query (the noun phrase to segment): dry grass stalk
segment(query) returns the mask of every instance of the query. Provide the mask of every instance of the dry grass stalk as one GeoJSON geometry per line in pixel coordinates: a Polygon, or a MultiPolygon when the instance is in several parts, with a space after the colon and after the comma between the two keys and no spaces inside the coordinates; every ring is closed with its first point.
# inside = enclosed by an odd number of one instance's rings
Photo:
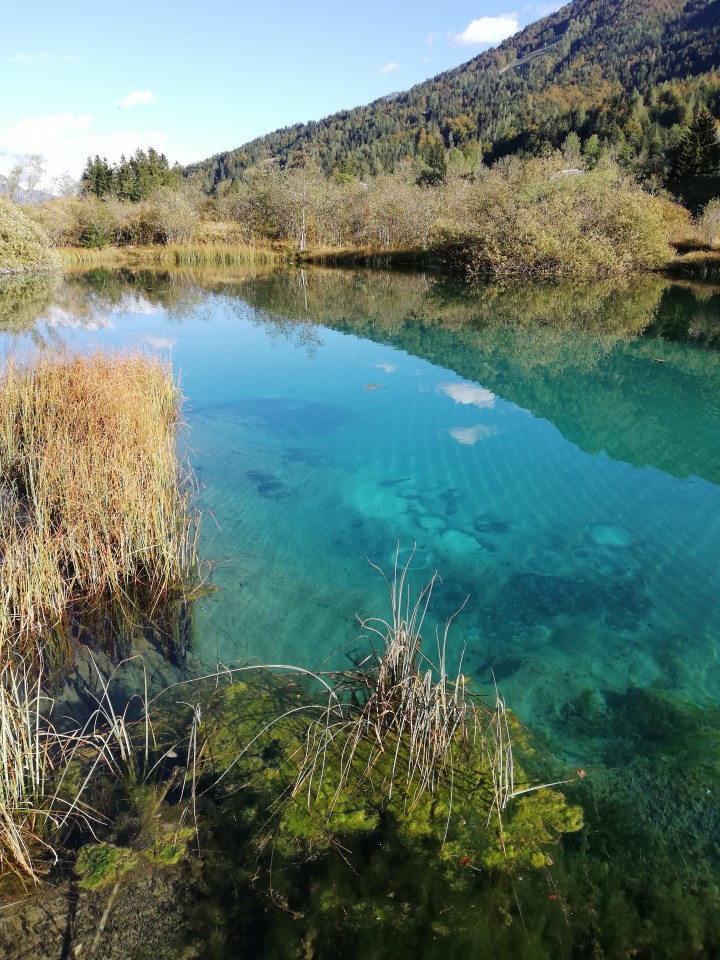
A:
{"type": "Polygon", "coordinates": [[[94,752],[100,753],[103,747],[98,738],[84,735],[88,731],[58,732],[47,717],[52,702],[43,694],[39,672],[21,656],[8,656],[0,668],[0,875],[9,873],[24,880],[38,881],[41,872],[58,859],[51,841],[53,835],[69,818],[82,820],[87,827],[94,818],[85,806],[79,790],[72,803],[61,797],[58,789],[78,750],[85,750],[89,744],[94,752]],[[55,777],[58,771],[63,771],[58,782],[55,777]]]}
{"type": "Polygon", "coordinates": [[[320,719],[312,724],[308,733],[306,754],[293,792],[308,791],[308,805],[321,789],[331,751],[340,749],[340,775],[335,796],[350,783],[361,781],[378,769],[385,754],[392,757],[389,773],[381,786],[389,801],[397,782],[410,814],[426,793],[435,793],[440,785],[449,786],[451,812],[454,777],[453,751],[465,749],[468,745],[479,752],[490,773],[494,791],[489,813],[501,813],[514,791],[512,749],[504,702],[496,691],[494,708],[469,692],[462,671],[462,656],[453,677],[447,673],[447,643],[451,617],[437,641],[438,662],[434,663],[422,652],[422,627],[437,574],[412,604],[406,580],[412,556],[403,569],[396,561],[392,582],[377,568],[387,584],[392,610],[391,620],[363,620],[362,627],[383,641],[361,665],[361,671],[343,682],[356,692],[366,688],[364,704],[346,703],[335,693],[320,719]]]}
{"type": "Polygon", "coordinates": [[[180,773],[187,779],[193,804],[198,763],[196,742],[189,746],[187,772],[177,766],[164,781],[157,773],[169,748],[158,754],[146,683],[144,695],[138,694],[143,720],[132,722],[129,717],[135,696],[120,711],[114,707],[110,689],[123,661],[106,678],[94,664],[100,687],[96,708],[82,726],[60,733],[49,720],[52,703],[42,692],[41,672],[18,656],[10,656],[0,669],[0,875],[11,874],[23,881],[37,882],[58,859],[55,845],[69,821],[79,827],[83,835],[94,835],[94,826],[105,819],[87,805],[85,797],[101,771],[123,784],[127,797],[150,824],[180,773]]]}
{"type": "Polygon", "coordinates": [[[35,803],[36,798],[43,794],[50,761],[41,720],[41,707],[43,699],[38,681],[31,680],[23,661],[13,658],[4,663],[0,670],[0,872],[8,871],[34,876],[32,847],[38,842],[41,814],[35,803]]]}
{"type": "Polygon", "coordinates": [[[111,356],[99,353],[89,356],[42,356],[29,367],[10,360],[0,383],[0,664],[15,650],[37,665],[42,661],[54,668],[66,660],[74,633],[85,631],[88,642],[106,642],[147,617],[162,619],[172,604],[187,598],[196,579],[198,528],[189,506],[190,475],[179,461],[176,447],[180,394],[167,363],[138,353],[111,356]]]}

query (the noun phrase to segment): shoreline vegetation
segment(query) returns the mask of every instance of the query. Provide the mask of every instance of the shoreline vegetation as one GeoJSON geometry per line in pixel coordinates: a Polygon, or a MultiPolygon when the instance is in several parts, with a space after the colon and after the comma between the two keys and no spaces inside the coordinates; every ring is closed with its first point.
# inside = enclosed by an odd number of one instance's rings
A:
{"type": "Polygon", "coordinates": [[[189,266],[258,263],[309,263],[433,268],[458,275],[474,285],[490,278],[550,280],[561,279],[592,280],[672,267],[676,249],[704,251],[711,261],[717,237],[717,201],[711,201],[703,215],[693,222],[689,212],[666,195],[652,195],[609,158],[592,167],[570,166],[560,153],[548,157],[498,162],[494,167],[430,183],[416,181],[410,169],[361,181],[339,181],[305,168],[280,171],[270,165],[209,197],[190,181],[151,186],[140,200],[127,200],[108,192],[99,197],[89,191],[79,198],[59,198],[26,210],[44,232],[66,266],[127,265],[189,266]]]}
{"type": "Polygon", "coordinates": [[[72,671],[78,649],[118,659],[130,654],[138,637],[150,642],[167,658],[182,662],[192,638],[191,602],[204,589],[197,554],[199,520],[191,505],[192,477],[175,449],[180,419],[180,393],[168,365],[142,354],[75,356],[47,353],[26,364],[10,358],[0,376],[0,747],[5,761],[0,792],[0,871],[37,879],[36,858],[54,850],[44,826],[64,823],[57,806],[58,793],[46,790],[52,768],[60,766],[59,786],[78,751],[89,747],[85,732],[58,735],[44,714],[54,692],[61,691],[72,671]]]}
{"type": "Polygon", "coordinates": [[[70,659],[74,639],[119,656],[131,649],[133,628],[159,631],[156,639],[169,657],[181,660],[189,643],[180,607],[190,602],[199,581],[197,547],[200,526],[191,506],[192,475],[178,456],[176,445],[181,422],[181,395],[168,364],[140,353],[110,355],[99,352],[89,356],[45,354],[27,366],[12,358],[6,362],[0,381],[0,495],[2,514],[0,585],[0,651],[13,651],[40,673],[61,670],[70,659]],[[180,624],[171,623],[180,612],[180,624]]]}
{"type": "Polygon", "coordinates": [[[50,247],[49,239],[43,229],[17,206],[0,195],[0,277],[22,273],[41,273],[58,271],[62,265],[57,253],[50,247]]]}

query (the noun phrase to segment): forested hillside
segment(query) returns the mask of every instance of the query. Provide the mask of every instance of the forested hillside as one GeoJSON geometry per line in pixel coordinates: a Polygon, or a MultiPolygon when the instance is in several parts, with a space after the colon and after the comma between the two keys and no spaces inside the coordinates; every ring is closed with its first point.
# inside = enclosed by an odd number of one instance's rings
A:
{"type": "Polygon", "coordinates": [[[223,181],[240,179],[245,170],[273,157],[283,167],[311,163],[327,174],[352,177],[390,172],[406,159],[424,163],[430,176],[454,158],[459,162],[492,161],[511,153],[540,154],[551,148],[562,148],[572,160],[576,155],[591,164],[605,152],[645,177],[667,181],[684,127],[702,106],[716,118],[720,115],[720,0],[576,0],[533,24],[491,51],[404,92],[313,122],[283,129],[187,168],[186,173],[197,178],[208,191],[223,181]]]}

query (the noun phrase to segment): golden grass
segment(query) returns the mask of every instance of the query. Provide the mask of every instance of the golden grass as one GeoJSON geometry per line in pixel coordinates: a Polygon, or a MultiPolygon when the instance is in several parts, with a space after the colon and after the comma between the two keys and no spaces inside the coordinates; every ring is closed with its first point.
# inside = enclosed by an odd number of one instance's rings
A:
{"type": "Polygon", "coordinates": [[[700,249],[693,249],[679,255],[668,268],[668,272],[674,277],[692,280],[703,281],[716,284],[720,279],[720,251],[705,246],[700,249]]]}
{"type": "Polygon", "coordinates": [[[127,641],[135,628],[158,623],[165,638],[174,611],[188,599],[197,581],[197,525],[189,504],[189,474],[177,458],[176,435],[180,420],[180,394],[168,364],[142,354],[96,355],[86,356],[42,356],[29,367],[10,360],[0,380],[0,664],[16,651],[32,663],[56,668],[69,660],[74,635],[90,644],[112,648],[127,641]]]}
{"type": "Polygon", "coordinates": [[[285,254],[268,246],[259,247],[234,243],[210,242],[206,243],[176,244],[141,246],[107,246],[101,249],[93,249],[78,247],[59,247],[57,251],[65,267],[133,267],[152,266],[173,267],[196,266],[237,266],[280,263],[285,259],[285,254]]]}
{"type": "MultiPolygon", "coordinates": [[[[84,268],[103,267],[110,268],[126,266],[131,263],[129,253],[134,252],[137,248],[124,248],[113,246],[107,246],[102,249],[98,249],[68,246],[55,248],[61,260],[63,268],[79,267],[84,268]]],[[[131,262],[143,263],[142,258],[131,262]]]]}

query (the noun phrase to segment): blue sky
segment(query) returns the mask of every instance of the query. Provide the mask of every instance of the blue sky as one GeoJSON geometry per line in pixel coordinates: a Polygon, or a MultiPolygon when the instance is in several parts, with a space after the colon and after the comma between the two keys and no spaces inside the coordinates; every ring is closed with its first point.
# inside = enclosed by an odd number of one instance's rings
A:
{"type": "Polygon", "coordinates": [[[42,153],[46,159],[45,186],[64,173],[79,177],[87,155],[98,153],[113,161],[139,147],[153,145],[181,164],[201,159],[288,124],[319,118],[409,86],[465,61],[562,4],[492,4],[486,0],[457,0],[445,6],[425,0],[399,4],[380,0],[336,4],[321,0],[294,2],[207,0],[111,0],[98,6],[75,0],[34,0],[26,9],[16,3],[4,11],[0,50],[0,173],[6,173],[21,154],[42,153]]]}

